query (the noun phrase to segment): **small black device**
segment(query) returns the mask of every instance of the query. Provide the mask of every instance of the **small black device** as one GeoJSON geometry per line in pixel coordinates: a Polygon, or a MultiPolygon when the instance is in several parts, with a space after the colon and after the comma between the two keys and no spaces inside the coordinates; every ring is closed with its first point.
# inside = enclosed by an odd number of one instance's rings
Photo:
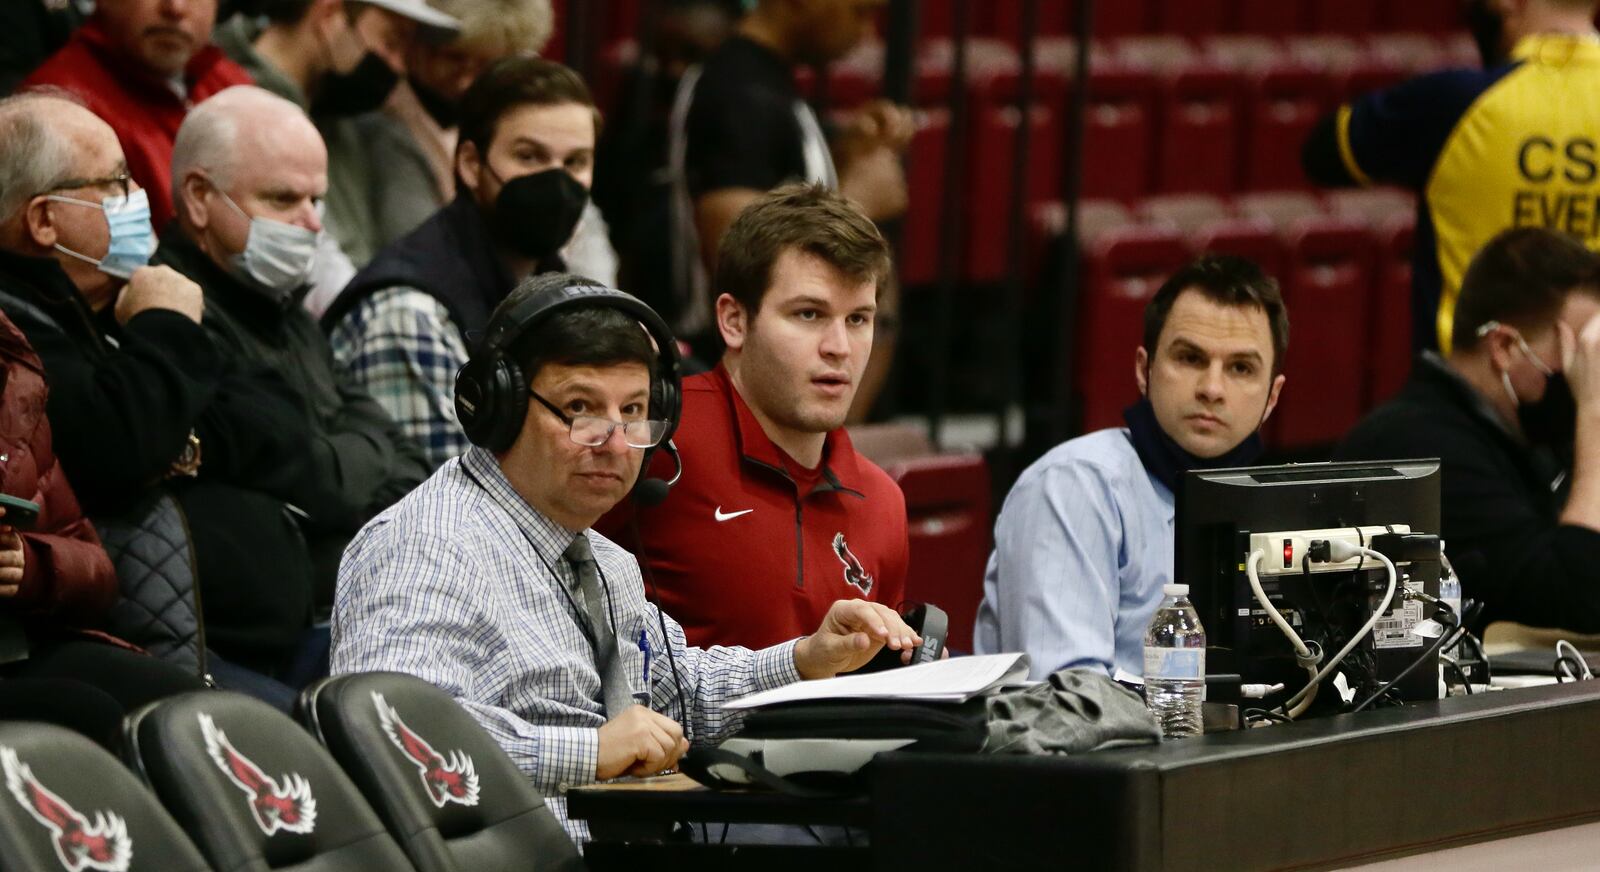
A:
{"type": "Polygon", "coordinates": [[[0,507],[4,507],[5,513],[0,519],[0,526],[8,526],[23,530],[31,529],[36,522],[41,509],[37,503],[18,497],[6,494],[0,494],[0,507]]]}
{"type": "Polygon", "coordinates": [[[936,661],[945,649],[949,621],[947,613],[937,606],[930,603],[909,603],[902,606],[900,613],[902,618],[924,641],[914,649],[909,663],[902,663],[903,650],[894,650],[886,646],[857,672],[862,673],[874,672],[906,665],[915,665],[936,661]]]}
{"type": "MultiPolygon", "coordinates": [[[[648,470],[654,451],[663,447],[676,459],[678,454],[669,442],[681,418],[681,362],[676,339],[663,320],[646,303],[620,290],[583,283],[574,276],[574,283],[545,288],[497,308],[470,360],[457,372],[454,405],[463,432],[475,444],[496,452],[506,451],[515,441],[527,415],[529,376],[509,353],[516,341],[558,311],[596,305],[618,309],[639,321],[656,345],[658,357],[650,390],[650,418],[670,422],[660,444],[646,450],[640,470],[648,470]]],[[[677,479],[660,483],[641,474],[634,493],[646,501],[665,499],[666,487],[677,479]]]]}
{"type": "MultiPolygon", "coordinates": [[[[1190,595],[1208,635],[1208,671],[1239,674],[1245,683],[1285,684],[1289,695],[1306,684],[1307,674],[1286,637],[1258,601],[1249,582],[1246,562],[1268,532],[1273,534],[1259,577],[1265,596],[1306,641],[1320,647],[1322,662],[1327,662],[1367,622],[1387,591],[1388,573],[1380,562],[1366,558],[1348,570],[1316,566],[1316,549],[1282,531],[1364,530],[1362,545],[1382,554],[1398,566],[1396,592],[1374,630],[1340,665],[1362,699],[1427,652],[1426,639],[1410,632],[1430,612],[1421,602],[1440,596],[1440,471],[1437,459],[1385,462],[1330,463],[1193,471],[1184,480],[1177,504],[1174,580],[1190,585],[1190,595]]],[[[1415,668],[1395,688],[1401,699],[1436,699],[1439,693],[1436,669],[1415,668]]],[[[1336,709],[1337,693],[1319,695],[1312,712],[1336,709]]]]}

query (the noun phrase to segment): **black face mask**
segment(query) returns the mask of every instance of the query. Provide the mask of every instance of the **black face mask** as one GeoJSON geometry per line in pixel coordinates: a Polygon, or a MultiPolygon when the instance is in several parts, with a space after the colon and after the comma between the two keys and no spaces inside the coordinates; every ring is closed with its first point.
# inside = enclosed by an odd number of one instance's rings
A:
{"type": "Polygon", "coordinates": [[[501,242],[512,251],[527,258],[542,260],[554,254],[569,241],[583,213],[588,200],[588,190],[563,169],[554,168],[504,181],[494,203],[493,222],[501,242]]]}
{"type": "Polygon", "coordinates": [[[448,129],[456,127],[459,122],[459,103],[446,97],[430,87],[420,82],[414,77],[409,77],[408,81],[420,104],[427,113],[441,128],[448,129]]]}
{"type": "Polygon", "coordinates": [[[1185,450],[1161,428],[1149,398],[1143,397],[1124,411],[1124,418],[1129,428],[1133,445],[1144,467],[1176,495],[1186,472],[1199,469],[1213,469],[1253,465],[1263,452],[1263,445],[1258,429],[1231,450],[1215,458],[1200,458],[1185,450]]]}
{"type": "Polygon", "coordinates": [[[381,58],[369,50],[356,67],[346,73],[327,73],[321,80],[315,97],[311,102],[311,114],[320,117],[341,117],[365,114],[381,108],[399,82],[399,75],[381,58]]]}
{"type": "Polygon", "coordinates": [[[1569,451],[1575,439],[1577,408],[1571,389],[1563,373],[1555,373],[1547,378],[1545,391],[1541,399],[1534,403],[1518,403],[1517,416],[1524,436],[1531,445],[1550,448],[1559,455],[1569,451]]]}
{"type": "Polygon", "coordinates": [[[1504,31],[1504,20],[1490,9],[1488,0],[1468,0],[1464,12],[1466,24],[1473,38],[1486,69],[1502,64],[1509,59],[1502,46],[1504,31]]]}

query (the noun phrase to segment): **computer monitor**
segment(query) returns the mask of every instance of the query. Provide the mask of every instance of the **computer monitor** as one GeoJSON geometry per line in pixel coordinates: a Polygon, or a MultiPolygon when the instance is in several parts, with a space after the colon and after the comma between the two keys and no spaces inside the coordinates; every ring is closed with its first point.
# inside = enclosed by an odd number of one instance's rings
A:
{"type": "MultiPolygon", "coordinates": [[[[1187,584],[1208,636],[1208,672],[1240,674],[1247,683],[1285,683],[1288,694],[1307,684],[1307,671],[1297,663],[1291,643],[1257,601],[1246,572],[1246,557],[1265,540],[1259,534],[1365,527],[1369,542],[1373,527],[1408,529],[1411,533],[1437,535],[1440,528],[1440,471],[1437,459],[1382,462],[1315,463],[1188,472],[1178,498],[1174,581],[1187,584]]],[[[1299,550],[1291,562],[1289,537],[1272,541],[1259,574],[1264,592],[1301,636],[1318,642],[1329,659],[1367,621],[1387,590],[1388,573],[1380,563],[1365,560],[1358,569],[1310,571],[1299,550]]],[[[1398,674],[1425,651],[1426,639],[1410,630],[1431,613],[1420,600],[1404,600],[1398,591],[1385,615],[1344,662],[1346,677],[1362,696],[1398,674]]],[[[1436,544],[1430,561],[1425,547],[1388,555],[1399,565],[1400,585],[1438,597],[1439,567],[1436,544]]],[[[1437,669],[1417,668],[1395,689],[1403,699],[1438,698],[1437,669]]],[[[1328,709],[1327,693],[1314,711],[1328,709]]]]}

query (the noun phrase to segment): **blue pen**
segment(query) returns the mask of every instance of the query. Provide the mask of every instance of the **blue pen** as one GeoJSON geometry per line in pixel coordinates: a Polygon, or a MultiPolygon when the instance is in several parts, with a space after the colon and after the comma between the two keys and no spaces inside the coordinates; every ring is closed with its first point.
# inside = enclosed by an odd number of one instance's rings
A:
{"type": "Polygon", "coordinates": [[[642,628],[639,635],[638,646],[643,656],[642,679],[647,694],[650,688],[650,674],[652,654],[646,631],[642,628]]]}

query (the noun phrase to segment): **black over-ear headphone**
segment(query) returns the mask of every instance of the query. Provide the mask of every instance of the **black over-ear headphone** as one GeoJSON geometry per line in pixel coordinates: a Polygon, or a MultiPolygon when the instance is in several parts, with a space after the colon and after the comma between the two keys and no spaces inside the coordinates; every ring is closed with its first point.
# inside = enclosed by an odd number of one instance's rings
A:
{"type": "MultiPolygon", "coordinates": [[[[502,305],[496,310],[476,351],[457,373],[454,404],[459,422],[470,442],[494,452],[507,451],[515,441],[525,421],[529,399],[527,375],[509,353],[515,342],[557,312],[596,305],[617,309],[635,318],[646,329],[656,346],[658,355],[650,391],[650,418],[670,422],[659,448],[666,448],[678,466],[671,480],[641,478],[635,489],[636,498],[649,504],[660,502],[681,475],[683,467],[671,440],[681,417],[681,362],[675,338],[659,315],[641,300],[620,290],[581,283],[546,288],[502,305]]],[[[641,469],[647,471],[655,448],[646,450],[641,469]]]]}

